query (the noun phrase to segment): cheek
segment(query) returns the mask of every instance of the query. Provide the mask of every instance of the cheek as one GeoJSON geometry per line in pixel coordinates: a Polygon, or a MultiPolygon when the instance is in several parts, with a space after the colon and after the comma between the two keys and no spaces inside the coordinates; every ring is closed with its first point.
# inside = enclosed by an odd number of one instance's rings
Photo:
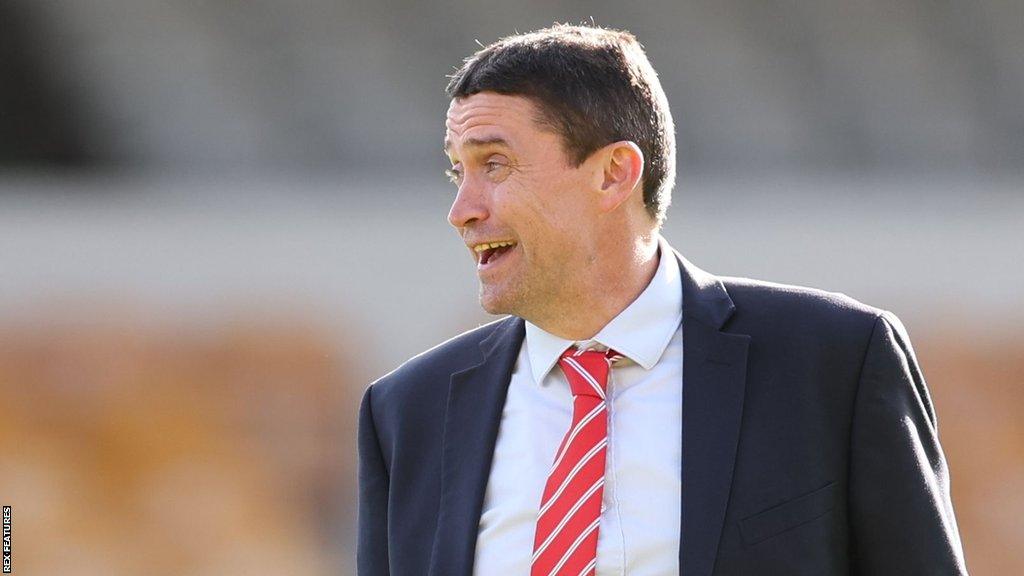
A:
{"type": "Polygon", "coordinates": [[[523,210],[528,212],[540,221],[555,222],[572,213],[577,200],[577,190],[574,180],[561,170],[553,170],[534,174],[529,178],[518,184],[515,194],[522,206],[523,210]]]}
{"type": "Polygon", "coordinates": [[[546,253],[572,244],[587,216],[581,201],[580,186],[571,176],[560,170],[534,173],[510,179],[496,187],[493,195],[495,211],[504,225],[510,226],[521,241],[528,257],[539,258],[546,253]]]}
{"type": "Polygon", "coordinates": [[[561,208],[555,203],[537,201],[537,199],[528,199],[534,201],[525,201],[516,205],[515,210],[516,218],[514,224],[516,232],[527,251],[536,255],[550,251],[564,240],[565,233],[564,224],[559,216],[561,208]]]}
{"type": "Polygon", "coordinates": [[[544,210],[546,221],[553,234],[557,234],[571,244],[580,239],[580,234],[585,234],[590,228],[588,223],[593,222],[592,206],[589,205],[586,190],[575,173],[561,174],[559,178],[551,180],[548,186],[544,210]]]}

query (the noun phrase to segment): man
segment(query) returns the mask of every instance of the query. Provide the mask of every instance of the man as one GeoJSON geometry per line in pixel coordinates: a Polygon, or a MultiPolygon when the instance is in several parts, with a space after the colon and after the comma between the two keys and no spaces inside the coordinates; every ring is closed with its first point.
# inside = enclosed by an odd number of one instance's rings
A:
{"type": "Polygon", "coordinates": [[[559,26],[504,39],[475,53],[450,80],[445,145],[458,193],[448,216],[477,264],[481,304],[489,313],[510,315],[424,352],[370,386],[360,407],[358,572],[362,575],[681,574],[688,576],[771,574],[966,574],[949,494],[946,464],[938,442],[934,411],[905,330],[895,316],[834,293],[707,274],[684,259],[659,236],[674,179],[674,130],[665,95],[640,45],[631,34],[591,27],[559,26]]]}

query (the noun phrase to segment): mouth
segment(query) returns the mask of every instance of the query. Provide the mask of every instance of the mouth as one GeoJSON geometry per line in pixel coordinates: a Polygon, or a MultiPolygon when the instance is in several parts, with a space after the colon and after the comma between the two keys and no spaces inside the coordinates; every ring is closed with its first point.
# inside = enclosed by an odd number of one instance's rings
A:
{"type": "Polygon", "coordinates": [[[502,241],[476,244],[472,248],[477,257],[478,269],[488,268],[494,265],[504,258],[506,254],[514,249],[518,244],[513,241],[508,240],[502,241]]]}

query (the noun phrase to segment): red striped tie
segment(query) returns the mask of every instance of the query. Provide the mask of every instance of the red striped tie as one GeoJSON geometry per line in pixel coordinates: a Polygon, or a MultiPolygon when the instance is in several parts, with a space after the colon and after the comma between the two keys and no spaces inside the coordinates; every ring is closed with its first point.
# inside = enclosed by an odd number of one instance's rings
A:
{"type": "Polygon", "coordinates": [[[595,572],[599,522],[603,490],[607,439],[607,411],[605,392],[611,364],[621,356],[614,352],[578,351],[570,348],[560,357],[559,364],[568,379],[574,399],[572,423],[558,450],[545,487],[536,528],[531,576],[585,576],[595,572]]]}

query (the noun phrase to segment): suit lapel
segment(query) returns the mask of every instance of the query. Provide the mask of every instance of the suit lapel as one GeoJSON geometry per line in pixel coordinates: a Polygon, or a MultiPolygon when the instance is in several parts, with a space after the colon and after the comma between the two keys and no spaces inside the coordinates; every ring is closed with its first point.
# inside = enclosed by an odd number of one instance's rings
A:
{"type": "Polygon", "coordinates": [[[444,430],[440,505],[429,573],[433,576],[471,576],[479,521],[502,413],[513,368],[525,334],[524,322],[511,316],[480,344],[483,357],[481,363],[451,375],[444,430]]]}
{"type": "Polygon", "coordinates": [[[710,576],[714,566],[731,487],[743,405],[749,336],[719,331],[734,311],[734,306],[721,281],[692,265],[676,252],[682,271],[683,293],[683,393],[680,569],[685,576],[710,576]]]}

